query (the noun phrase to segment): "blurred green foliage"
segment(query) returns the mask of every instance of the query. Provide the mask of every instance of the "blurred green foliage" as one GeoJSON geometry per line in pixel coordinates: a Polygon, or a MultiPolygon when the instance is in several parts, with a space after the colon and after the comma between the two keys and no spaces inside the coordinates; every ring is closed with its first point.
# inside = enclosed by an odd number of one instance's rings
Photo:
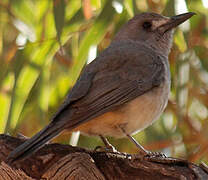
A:
{"type": "MultiPolygon", "coordinates": [[[[97,54],[107,47],[115,34],[124,23],[135,14],[146,11],[156,12],[169,16],[190,11],[197,13],[189,22],[179,27],[176,31],[174,37],[173,47],[169,57],[172,77],[171,93],[168,106],[160,119],[154,125],[139,133],[134,137],[148,149],[162,151],[169,156],[183,157],[193,161],[208,161],[208,55],[208,0],[202,0],[81,0],[1,0],[0,5],[0,132],[14,134],[18,132],[30,137],[49,122],[50,118],[57,110],[67,93],[75,83],[83,67],[88,62],[97,54]]],[[[126,139],[109,139],[120,151],[136,153],[137,149],[126,139]]],[[[98,138],[81,136],[77,145],[90,148],[103,144],[98,138]]],[[[56,141],[69,143],[69,135],[62,134],[56,141]]]]}

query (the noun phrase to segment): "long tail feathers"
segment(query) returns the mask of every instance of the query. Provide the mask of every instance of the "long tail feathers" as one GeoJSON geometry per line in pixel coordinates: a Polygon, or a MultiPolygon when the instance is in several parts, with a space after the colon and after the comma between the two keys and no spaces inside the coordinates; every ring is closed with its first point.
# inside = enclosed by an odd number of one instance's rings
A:
{"type": "Polygon", "coordinates": [[[61,126],[57,124],[58,125],[54,125],[53,122],[52,122],[38,133],[24,143],[19,146],[11,152],[7,158],[7,162],[11,163],[17,160],[23,159],[24,158],[31,154],[31,153],[36,151],[41,148],[44,144],[54,137],[58,135],[64,128],[61,126]]]}

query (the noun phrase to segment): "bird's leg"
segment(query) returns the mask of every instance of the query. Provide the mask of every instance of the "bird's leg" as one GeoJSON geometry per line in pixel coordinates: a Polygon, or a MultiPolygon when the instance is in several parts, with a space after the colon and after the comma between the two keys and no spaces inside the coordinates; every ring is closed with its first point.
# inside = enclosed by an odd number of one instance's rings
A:
{"type": "Polygon", "coordinates": [[[146,155],[149,154],[149,151],[148,151],[141,145],[135,140],[135,138],[128,134],[125,135],[136,145],[136,148],[137,146],[139,150],[142,154],[146,155]]]}
{"type": "MultiPolygon", "coordinates": [[[[107,138],[103,137],[105,136],[99,135],[104,144],[106,148],[105,150],[112,152],[118,152],[113,145],[111,145],[109,141],[108,142],[107,138]]],[[[102,147],[96,147],[96,151],[98,149],[102,149],[102,147]]]]}
{"type": "Polygon", "coordinates": [[[132,136],[127,133],[126,133],[124,129],[120,127],[120,128],[125,135],[137,146],[135,147],[138,147],[140,153],[144,156],[151,156],[149,157],[153,156],[162,157],[167,157],[165,155],[159,152],[160,153],[156,152],[152,152],[147,150],[135,140],[132,136]]]}
{"type": "Polygon", "coordinates": [[[106,139],[108,138],[103,137],[105,136],[99,135],[101,139],[106,147],[111,147],[112,146],[108,140],[106,139]]]}
{"type": "Polygon", "coordinates": [[[149,150],[148,152],[145,148],[144,150],[144,147],[137,142],[131,135],[127,134],[125,130],[121,127],[120,128],[125,135],[137,146],[135,147],[139,147],[138,148],[140,152],[140,153],[145,155],[149,154],[149,150]]]}

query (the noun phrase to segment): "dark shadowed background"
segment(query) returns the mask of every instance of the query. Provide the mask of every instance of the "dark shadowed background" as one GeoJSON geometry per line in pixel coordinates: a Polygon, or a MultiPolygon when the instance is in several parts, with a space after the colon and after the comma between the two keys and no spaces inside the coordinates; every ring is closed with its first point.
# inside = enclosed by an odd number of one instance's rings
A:
{"type": "MultiPolygon", "coordinates": [[[[150,127],[134,136],[145,147],[150,150],[163,152],[169,156],[186,158],[194,162],[204,161],[208,164],[208,47],[208,0],[202,0],[81,0],[0,0],[0,133],[9,133],[13,135],[20,133],[30,137],[48,123],[51,117],[56,111],[67,93],[76,81],[83,66],[91,61],[104,49],[108,46],[116,32],[126,21],[137,13],[150,11],[159,13],[170,16],[190,11],[198,14],[179,27],[175,32],[172,51],[169,56],[172,79],[171,93],[168,106],[160,119],[150,127]]],[[[108,138],[118,150],[136,154],[137,149],[129,140],[108,138]]],[[[77,146],[92,148],[102,144],[99,138],[80,136],[77,146]]],[[[54,140],[55,142],[77,144],[78,132],[70,140],[70,134],[63,134],[54,140]]]]}

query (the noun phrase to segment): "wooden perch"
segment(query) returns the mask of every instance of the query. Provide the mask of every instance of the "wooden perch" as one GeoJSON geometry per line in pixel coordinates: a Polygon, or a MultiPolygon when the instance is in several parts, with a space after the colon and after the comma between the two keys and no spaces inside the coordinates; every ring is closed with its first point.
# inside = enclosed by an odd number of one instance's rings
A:
{"type": "Polygon", "coordinates": [[[153,179],[158,180],[166,179],[171,180],[181,179],[196,180],[198,179],[203,180],[208,180],[208,169],[205,165],[201,164],[199,166],[185,160],[171,158],[157,157],[143,157],[138,154],[133,154],[105,152],[94,151],[68,145],[56,144],[48,144],[28,158],[24,160],[16,162],[11,166],[5,162],[8,155],[13,149],[25,141],[23,138],[17,138],[6,135],[0,135],[0,180],[9,180],[13,179],[18,180],[27,179],[25,180],[38,179],[48,179],[52,180],[73,179],[102,180],[110,179],[126,180],[145,179],[149,180],[153,179]]]}

